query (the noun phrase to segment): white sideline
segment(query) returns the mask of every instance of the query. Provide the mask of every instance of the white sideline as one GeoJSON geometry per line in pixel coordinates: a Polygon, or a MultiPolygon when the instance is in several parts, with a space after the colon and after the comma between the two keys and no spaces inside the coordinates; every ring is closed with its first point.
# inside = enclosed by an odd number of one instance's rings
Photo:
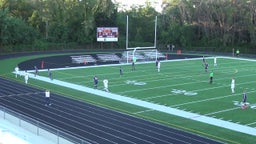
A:
{"type": "Polygon", "coordinates": [[[62,81],[54,79],[55,80],[51,80],[47,77],[39,76],[34,77],[34,74],[29,73],[29,77],[35,79],[54,84],[81,91],[108,98],[139,106],[154,110],[178,116],[192,120],[198,121],[201,122],[220,127],[239,132],[251,135],[256,136],[256,128],[253,128],[248,126],[235,123],[219,119],[206,116],[193,113],[169,107],[162,105],[152,103],[140,100],[111,93],[100,90],[95,89],[79,85],[62,81]]]}

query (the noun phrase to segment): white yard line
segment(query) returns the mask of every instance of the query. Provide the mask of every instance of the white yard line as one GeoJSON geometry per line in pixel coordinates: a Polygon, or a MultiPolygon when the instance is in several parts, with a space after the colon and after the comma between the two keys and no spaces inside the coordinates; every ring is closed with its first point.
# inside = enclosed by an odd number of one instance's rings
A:
{"type": "MultiPolygon", "coordinates": [[[[217,87],[205,88],[203,89],[193,90],[193,92],[198,92],[208,90],[217,88],[230,87],[230,85],[228,84],[224,86],[221,86],[223,85],[217,87]]],[[[169,96],[173,95],[175,94],[170,94],[172,93],[165,95],[161,95],[150,97],[145,98],[143,99],[148,100],[158,98],[169,96]]],[[[236,86],[237,86],[241,85],[246,84],[256,83],[253,81],[249,82],[248,82],[236,84],[236,86]]],[[[183,83],[183,85],[188,84],[193,84],[197,82],[190,82],[188,83],[183,83]]],[[[182,84],[178,84],[176,85],[169,85],[169,87],[174,87],[182,84]]],[[[148,89],[146,89],[139,89],[143,91],[146,90],[148,89]]],[[[161,87],[154,87],[157,88],[163,88],[161,87]]],[[[251,76],[256,75],[256,74],[252,74],[254,75],[250,75],[251,76]]],[[[239,77],[243,77],[245,76],[241,76],[239,77]]],[[[168,86],[164,86],[162,87],[166,87],[168,86]]],[[[249,76],[249,75],[245,75],[248,76],[249,76]]],[[[200,81],[203,82],[205,81],[200,81]]],[[[220,80],[219,78],[218,80],[220,80]]],[[[127,92],[129,92],[128,90],[127,92]]],[[[171,92],[171,89],[170,90],[171,92]]]]}
{"type": "Polygon", "coordinates": [[[208,116],[220,113],[234,110],[241,109],[240,107],[234,107],[236,108],[232,108],[223,110],[210,113],[204,115],[207,116],[208,116]]]}
{"type": "Polygon", "coordinates": [[[256,129],[248,126],[235,123],[219,119],[206,116],[193,113],[184,111],[166,106],[152,103],[132,98],[119,95],[95,89],[90,88],[83,86],[71,83],[65,82],[58,80],[51,80],[47,77],[38,76],[36,77],[35,78],[33,74],[29,74],[30,78],[36,79],[50,83],[77,90],[107,98],[112,99],[123,102],[139,106],[158,111],[178,116],[192,120],[198,121],[201,122],[220,127],[224,128],[243,133],[251,135],[256,136],[256,129]]]}
{"type": "MultiPolygon", "coordinates": [[[[193,82],[181,83],[183,84],[169,85],[162,86],[151,88],[140,89],[130,90],[119,92],[119,94],[122,94],[132,92],[141,91],[154,89],[163,88],[176,86],[188,84],[194,84],[200,82],[207,82],[208,84],[208,79],[202,81],[196,80],[191,81],[193,82]]],[[[178,76],[176,75],[175,77],[171,77],[167,79],[170,80],[181,79],[179,76],[178,74],[178,76]]],[[[147,82],[162,81],[162,79],[159,79],[155,78],[155,79],[148,81],[144,81],[142,80],[143,82],[147,82]]],[[[230,78],[225,77],[223,78],[218,78],[213,81],[216,81],[228,79],[232,79],[230,78]]],[[[243,77],[252,76],[256,76],[256,74],[250,74],[252,75],[247,75],[239,76],[236,78],[241,77],[239,78],[243,77]]],[[[187,77],[182,77],[182,79],[188,78],[193,78],[197,76],[185,76],[187,77]]],[[[117,87],[125,84],[117,84],[119,85],[115,84],[117,85],[111,85],[111,87],[117,87]]],[[[228,82],[227,86],[230,86],[228,82]]],[[[241,84],[236,84],[239,85],[241,84]]],[[[229,72],[228,74],[230,74],[229,72]]]]}
{"type": "MultiPolygon", "coordinates": [[[[238,93],[229,95],[221,96],[220,96],[212,98],[205,99],[201,100],[193,101],[185,103],[178,104],[174,105],[171,105],[171,107],[178,107],[183,105],[192,104],[204,102],[214,100],[221,99],[229,97],[238,96],[236,95],[240,95],[243,93],[238,93]]],[[[250,91],[246,93],[251,93],[256,92],[256,90],[252,91],[250,91]]],[[[255,83],[253,82],[247,82],[250,83],[255,83]]],[[[198,92],[199,90],[198,91],[196,90],[194,91],[198,92]]],[[[208,89],[212,89],[214,88],[210,88],[208,89]]],[[[167,96],[169,96],[173,94],[171,94],[167,96]]],[[[166,96],[168,95],[164,95],[166,96]]]]}
{"type": "Polygon", "coordinates": [[[138,114],[148,112],[155,111],[153,109],[150,109],[146,110],[133,113],[134,114],[138,114]]]}
{"type": "MultiPolygon", "coordinates": [[[[252,123],[247,125],[241,125],[241,124],[223,120],[194,113],[185,111],[170,107],[141,100],[123,96],[116,94],[110,93],[103,91],[75,84],[62,81],[58,80],[51,80],[47,77],[38,76],[36,77],[35,78],[33,74],[29,74],[29,77],[35,79],[58,85],[65,87],[70,88],[100,96],[131,104],[143,107],[150,109],[149,110],[138,112],[140,113],[148,111],[152,111],[154,110],[170,114],[197,121],[224,128],[243,133],[251,135],[256,136],[256,128],[251,128],[253,127],[248,126],[256,123],[252,123]]],[[[256,61],[256,60],[226,57],[217,57],[220,58],[237,59],[241,60],[252,61],[256,61]]],[[[172,61],[196,60],[201,59],[202,58],[195,58],[193,59],[171,60],[172,61]]],[[[231,110],[233,110],[233,108],[231,109],[225,110],[217,112],[214,112],[206,115],[210,115],[214,114],[231,110]]],[[[73,69],[86,68],[84,67],[77,67],[75,68],[71,68],[73,69]]],[[[61,69],[56,69],[59,70],[64,70],[68,68],[63,68],[61,69]]],[[[104,65],[107,66],[112,66],[110,65],[104,65]]],[[[152,63],[154,62],[150,62],[148,63],[152,63]]],[[[170,61],[165,61],[168,62],[170,61]]],[[[122,65],[124,64],[119,64],[122,65]]],[[[97,67],[99,66],[94,66],[97,67]]]]}
{"type": "Polygon", "coordinates": [[[246,124],[247,126],[256,124],[256,122],[254,122],[252,123],[246,124]]]}

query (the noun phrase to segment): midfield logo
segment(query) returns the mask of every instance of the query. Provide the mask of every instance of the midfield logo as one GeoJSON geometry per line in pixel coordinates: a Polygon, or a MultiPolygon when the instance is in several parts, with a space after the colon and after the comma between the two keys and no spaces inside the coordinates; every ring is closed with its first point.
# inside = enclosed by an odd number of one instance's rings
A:
{"type": "MultiPolygon", "coordinates": [[[[244,103],[242,102],[237,101],[233,101],[233,104],[236,106],[240,107],[244,106],[244,103]]],[[[247,102],[246,103],[245,102],[246,106],[252,109],[256,109],[256,104],[251,104],[247,102]]]]}
{"type": "Polygon", "coordinates": [[[143,86],[141,85],[146,85],[146,83],[144,82],[138,82],[134,80],[128,80],[124,83],[128,84],[133,85],[143,86]]]}
{"type": "Polygon", "coordinates": [[[198,94],[197,92],[190,91],[175,89],[174,88],[171,92],[174,94],[182,94],[186,96],[194,96],[198,94]]]}

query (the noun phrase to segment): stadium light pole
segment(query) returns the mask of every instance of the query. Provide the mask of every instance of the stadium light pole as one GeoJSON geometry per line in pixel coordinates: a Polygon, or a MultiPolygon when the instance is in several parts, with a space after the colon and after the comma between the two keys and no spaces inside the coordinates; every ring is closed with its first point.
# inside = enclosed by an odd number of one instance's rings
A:
{"type": "Polygon", "coordinates": [[[127,14],[126,23],[126,50],[128,47],[128,24],[129,26],[128,21],[128,16],[127,14]]]}
{"type": "Polygon", "coordinates": [[[154,46],[156,50],[156,61],[157,59],[157,51],[156,44],[157,30],[157,15],[155,18],[155,33],[154,42],[154,46]]]}
{"type": "MultiPolygon", "coordinates": [[[[126,51],[128,47],[128,16],[127,14],[126,23],[126,51]]],[[[128,62],[128,50],[127,52],[127,64],[128,62]]]]}
{"type": "Polygon", "coordinates": [[[157,15],[155,18],[155,29],[154,42],[154,46],[156,49],[156,44],[157,30],[157,15]]]}

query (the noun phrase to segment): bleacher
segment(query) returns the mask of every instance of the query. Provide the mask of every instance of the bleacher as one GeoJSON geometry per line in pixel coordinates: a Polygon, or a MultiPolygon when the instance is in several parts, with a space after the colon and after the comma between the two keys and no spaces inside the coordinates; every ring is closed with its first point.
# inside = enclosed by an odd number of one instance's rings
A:
{"type": "MultiPolygon", "coordinates": [[[[136,50],[135,55],[134,55],[136,58],[137,62],[151,61],[155,61],[156,59],[156,50],[136,50]]],[[[128,59],[129,62],[131,62],[133,55],[133,50],[131,50],[131,51],[126,51],[122,53],[122,56],[120,62],[122,63],[126,63],[128,59]],[[128,55],[127,56],[127,52],[128,52],[128,55]],[[129,57],[128,58],[126,57],[128,56],[129,57]]],[[[166,58],[164,54],[163,54],[158,51],[157,52],[157,58],[160,59],[164,59],[166,58]]]]}
{"type": "Polygon", "coordinates": [[[99,61],[102,62],[119,62],[120,61],[120,57],[115,54],[98,54],[96,55],[99,61]]]}
{"type": "MultiPolygon", "coordinates": [[[[84,64],[95,65],[102,64],[106,64],[113,63],[111,64],[118,63],[126,63],[128,59],[128,62],[131,62],[133,57],[133,50],[129,51],[124,51],[121,55],[121,56],[114,53],[95,54],[81,55],[76,55],[70,56],[73,64],[80,64],[78,65],[84,64]]],[[[136,50],[135,55],[137,62],[154,61],[156,60],[156,51],[157,53],[157,58],[161,60],[165,59],[165,55],[155,49],[154,50],[150,49],[151,50],[136,50]]]]}
{"type": "Polygon", "coordinates": [[[87,63],[96,63],[96,60],[90,55],[79,55],[77,56],[70,56],[72,61],[72,63],[78,64],[87,63]]]}
{"type": "MultiPolygon", "coordinates": [[[[155,50],[153,51],[144,51],[144,56],[148,59],[150,59],[155,60],[156,56],[156,54],[155,50]]],[[[157,58],[160,59],[165,59],[166,58],[164,54],[163,54],[158,51],[157,52],[157,58]]]]}

